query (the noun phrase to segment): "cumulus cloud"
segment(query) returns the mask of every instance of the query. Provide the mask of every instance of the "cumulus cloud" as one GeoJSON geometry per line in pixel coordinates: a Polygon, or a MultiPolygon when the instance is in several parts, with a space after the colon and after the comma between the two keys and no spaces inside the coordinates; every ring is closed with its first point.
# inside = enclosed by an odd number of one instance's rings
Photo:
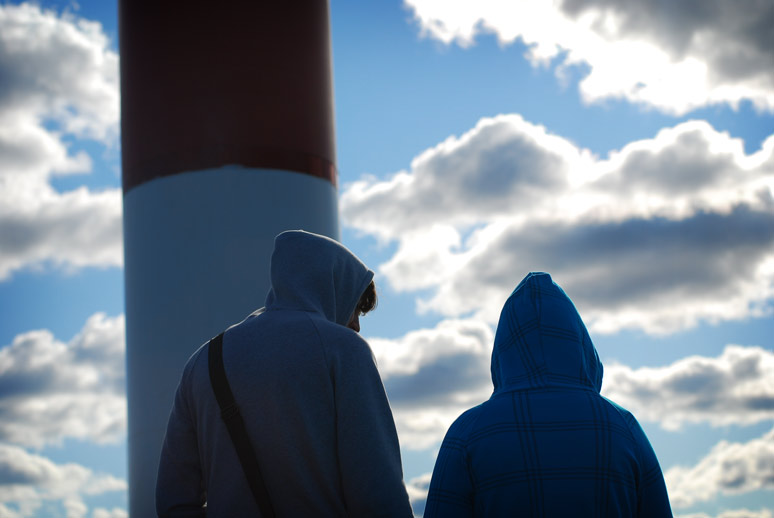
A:
{"type": "MultiPolygon", "coordinates": [[[[4,511],[3,516],[25,518],[39,515],[38,511],[45,503],[55,501],[63,506],[68,518],[85,518],[88,508],[83,500],[83,496],[93,496],[115,491],[126,491],[127,486],[126,482],[111,475],[95,473],[86,467],[73,463],[57,464],[44,457],[30,453],[18,447],[0,443],[0,511],[4,511]]],[[[121,510],[108,511],[95,509],[94,517],[121,517],[121,510]]]]}
{"type": "Polygon", "coordinates": [[[477,223],[484,218],[513,213],[515,208],[524,211],[544,206],[546,198],[567,189],[573,173],[587,168],[591,158],[590,153],[578,149],[566,139],[550,134],[543,127],[530,124],[518,115],[482,119],[474,128],[458,138],[453,136],[434,147],[423,152],[412,161],[411,172],[402,171],[385,183],[370,178],[352,183],[343,195],[345,213],[365,211],[369,204],[376,209],[363,223],[363,228],[384,239],[409,232],[418,225],[425,226],[429,222],[441,222],[460,225],[477,223]]]}
{"type": "Polygon", "coordinates": [[[573,298],[592,331],[613,333],[624,328],[638,328],[657,335],[691,327],[703,320],[713,322],[770,314],[774,280],[774,136],[768,138],[756,153],[746,154],[740,140],[717,131],[704,121],[691,121],[663,130],[652,139],[633,142],[603,159],[513,114],[484,119],[462,137],[452,137],[419,155],[407,170],[386,179],[364,178],[347,186],[340,199],[345,222],[382,241],[398,241],[396,253],[379,268],[394,288],[401,291],[429,289],[431,295],[420,300],[419,309],[457,318],[471,313],[493,324],[507,295],[528,270],[548,270],[573,298]]]}
{"type": "Polygon", "coordinates": [[[733,424],[748,425],[774,419],[774,353],[759,347],[747,347],[729,344],[719,357],[689,356],[664,367],[643,367],[635,369],[621,365],[606,366],[603,384],[603,395],[629,409],[640,419],[657,422],[667,429],[676,429],[686,423],[709,423],[715,426],[721,426],[733,424]]]}
{"type": "Polygon", "coordinates": [[[126,427],[125,377],[124,368],[124,316],[109,318],[100,312],[89,318],[80,332],[67,344],[59,341],[47,330],[32,331],[17,335],[10,345],[0,349],[0,441],[36,448],[59,443],[65,438],[83,439],[103,443],[115,441],[123,437],[126,427]]]}
{"type": "Polygon", "coordinates": [[[432,475],[432,473],[425,473],[408,481],[406,487],[412,507],[415,516],[422,516],[424,512],[426,505],[427,496],[432,475]]]}
{"type": "Polygon", "coordinates": [[[369,337],[393,411],[402,446],[411,449],[423,449],[439,443],[452,421],[464,410],[487,399],[492,390],[489,366],[493,336],[491,328],[484,323],[471,320],[447,320],[440,323],[434,328],[411,331],[402,337],[391,340],[369,337]]]}
{"type": "Polygon", "coordinates": [[[568,68],[581,65],[585,75],[579,85],[582,96],[589,103],[611,98],[624,99],[679,115],[709,104],[727,103],[734,107],[746,99],[762,110],[774,110],[774,38],[770,29],[774,24],[774,5],[767,1],[717,2],[694,1],[666,4],[652,0],[640,0],[624,3],[607,0],[573,0],[533,2],[511,2],[504,0],[484,0],[473,3],[426,0],[403,0],[424,35],[449,44],[455,42],[464,47],[472,45],[479,34],[488,33],[496,35],[501,45],[509,45],[518,40],[527,46],[526,58],[535,66],[554,66],[558,77],[565,78],[568,68]]]}
{"type": "Polygon", "coordinates": [[[745,443],[735,443],[722,441],[712,448],[710,452],[693,467],[675,466],[666,471],[665,475],[671,502],[674,507],[686,507],[696,502],[707,501],[721,495],[738,494],[763,489],[774,489],[774,429],[761,437],[745,443]]]}
{"type": "Polygon", "coordinates": [[[91,158],[83,151],[71,153],[68,142],[74,138],[91,139],[109,146],[117,145],[119,113],[118,55],[112,51],[99,23],[53,12],[27,3],[0,6],[0,100],[0,250],[0,280],[4,280],[16,270],[27,267],[39,267],[46,264],[74,268],[90,265],[113,266],[122,264],[121,198],[119,189],[108,189],[96,192],[83,188],[61,193],[51,186],[52,178],[63,175],[89,173],[92,166],[91,158]]]}

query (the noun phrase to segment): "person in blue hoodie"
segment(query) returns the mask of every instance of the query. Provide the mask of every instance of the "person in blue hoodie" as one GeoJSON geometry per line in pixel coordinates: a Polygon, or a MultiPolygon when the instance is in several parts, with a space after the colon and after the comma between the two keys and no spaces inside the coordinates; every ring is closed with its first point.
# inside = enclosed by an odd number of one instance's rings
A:
{"type": "MultiPolygon", "coordinates": [[[[373,272],[345,247],[330,238],[302,231],[290,231],[277,235],[271,261],[271,287],[264,306],[242,322],[229,328],[223,336],[223,361],[227,378],[244,420],[276,516],[295,517],[364,516],[411,517],[412,513],[403,478],[399,444],[393,418],[371,349],[359,334],[359,315],[374,307],[373,272]]],[[[156,504],[159,517],[261,517],[209,383],[207,343],[188,359],[175,397],[162,450],[156,490],[156,504]]]]}
{"type": "Polygon", "coordinates": [[[656,456],[644,432],[632,414],[601,395],[603,368],[582,319],[568,296],[546,273],[529,273],[505,301],[496,332],[491,363],[494,391],[489,400],[463,413],[449,428],[436,461],[426,503],[424,518],[493,517],[671,517],[672,513],[663,476],[656,456]]]}

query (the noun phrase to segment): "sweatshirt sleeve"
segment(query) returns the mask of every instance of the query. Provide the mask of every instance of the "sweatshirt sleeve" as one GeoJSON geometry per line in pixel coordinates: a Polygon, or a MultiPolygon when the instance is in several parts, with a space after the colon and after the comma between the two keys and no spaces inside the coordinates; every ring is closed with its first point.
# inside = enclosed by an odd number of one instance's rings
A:
{"type": "Polygon", "coordinates": [[[189,404],[188,380],[191,362],[189,362],[177,389],[161,453],[156,489],[156,507],[159,518],[173,518],[180,517],[191,518],[206,517],[206,511],[204,507],[206,499],[198,450],[198,444],[189,404]]]}
{"type": "Polygon", "coordinates": [[[657,457],[644,431],[634,417],[629,414],[629,425],[637,444],[640,463],[640,475],[638,491],[638,517],[643,518],[652,518],[673,517],[665,482],[657,457]]]}
{"type": "Polygon", "coordinates": [[[464,413],[459,420],[451,426],[442,443],[434,468],[429,488],[424,518],[469,518],[475,515],[473,506],[474,490],[466,458],[464,441],[456,436],[454,432],[462,418],[466,417],[464,413]]]}
{"type": "Polygon", "coordinates": [[[349,346],[339,352],[333,362],[333,376],[335,395],[338,456],[340,465],[341,481],[348,513],[353,516],[412,517],[412,512],[403,478],[399,443],[391,410],[371,350],[362,338],[354,337],[349,346]]]}

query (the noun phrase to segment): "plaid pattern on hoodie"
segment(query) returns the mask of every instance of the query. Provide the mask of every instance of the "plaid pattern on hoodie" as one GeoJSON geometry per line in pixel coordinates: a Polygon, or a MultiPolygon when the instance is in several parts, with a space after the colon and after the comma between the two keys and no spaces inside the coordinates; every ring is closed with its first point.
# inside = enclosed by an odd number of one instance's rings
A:
{"type": "Polygon", "coordinates": [[[643,430],[631,413],[600,395],[603,368],[580,315],[567,295],[546,273],[529,273],[505,302],[496,333],[491,365],[494,392],[489,400],[463,413],[448,430],[435,465],[427,500],[424,518],[487,517],[672,517],[662,472],[655,454],[643,430]]]}

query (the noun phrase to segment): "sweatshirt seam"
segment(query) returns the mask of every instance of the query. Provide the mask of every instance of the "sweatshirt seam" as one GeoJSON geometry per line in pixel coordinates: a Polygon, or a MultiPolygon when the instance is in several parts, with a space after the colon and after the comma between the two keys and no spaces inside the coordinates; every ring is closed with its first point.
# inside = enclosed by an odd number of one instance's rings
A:
{"type": "Polygon", "coordinates": [[[635,436],[633,428],[632,421],[637,421],[629,411],[625,411],[620,407],[613,403],[603,396],[601,396],[608,406],[612,408],[620,418],[624,421],[625,427],[629,434],[629,437],[632,443],[638,466],[639,478],[639,483],[636,491],[638,500],[637,504],[638,510],[642,503],[641,498],[643,489],[645,485],[646,474],[644,470],[645,466],[641,450],[642,446],[640,441],[635,436]]]}
{"type": "MultiPolygon", "coordinates": [[[[194,387],[196,383],[194,377],[194,373],[202,359],[204,349],[209,347],[209,340],[207,344],[202,346],[192,355],[193,361],[187,361],[181,377],[181,388],[184,392],[183,397],[188,425],[193,429],[195,437],[197,459],[202,483],[208,487],[211,465],[205,455],[206,447],[199,432],[198,425],[200,420],[196,404],[190,404],[196,400],[194,393],[194,387]]],[[[208,385],[212,391],[209,376],[206,379],[208,385]]],[[[180,465],[175,459],[172,459],[173,464],[180,465]]],[[[214,401],[215,395],[211,391],[214,401]]]]}
{"type": "Polygon", "coordinates": [[[620,417],[624,422],[626,426],[625,427],[629,434],[630,439],[636,447],[638,455],[638,461],[640,461],[639,454],[639,443],[636,438],[634,433],[632,427],[630,416],[633,417],[630,412],[622,410],[618,405],[614,404],[609,400],[603,396],[600,395],[607,405],[605,405],[613,409],[616,415],[620,417]]]}
{"type": "MultiPolygon", "coordinates": [[[[204,346],[198,349],[194,354],[195,357],[193,362],[186,362],[181,379],[181,385],[185,387],[185,399],[184,397],[187,413],[193,419],[193,425],[196,421],[195,417],[196,407],[191,408],[190,402],[194,400],[193,388],[194,386],[193,372],[201,361],[203,354],[204,346]]],[[[209,340],[206,347],[209,348],[209,340]]],[[[209,376],[207,380],[209,383],[209,376]]]]}
{"type": "Polygon", "coordinates": [[[324,340],[323,340],[319,329],[317,324],[311,316],[310,313],[315,313],[311,311],[302,311],[306,317],[310,322],[315,330],[315,334],[317,338],[318,347],[322,353],[326,366],[326,367],[330,367],[330,364],[326,349],[324,345],[324,340]]]}
{"type": "Polygon", "coordinates": [[[317,339],[318,347],[322,355],[326,368],[326,372],[329,378],[333,395],[332,399],[334,418],[334,430],[335,438],[334,442],[336,450],[338,485],[342,504],[345,510],[347,509],[347,500],[344,493],[344,481],[340,463],[339,462],[339,441],[338,418],[338,411],[336,385],[330,374],[331,363],[320,330],[314,318],[309,314],[315,312],[305,311],[303,312],[312,325],[317,339]]]}
{"type": "Polygon", "coordinates": [[[476,478],[472,467],[471,456],[469,450],[472,432],[476,429],[478,422],[484,413],[480,406],[476,408],[469,422],[462,431],[463,440],[461,445],[462,449],[462,453],[467,473],[472,485],[473,493],[471,496],[471,507],[476,515],[476,510],[480,502],[476,502],[476,495],[479,491],[479,484],[476,478]]]}

